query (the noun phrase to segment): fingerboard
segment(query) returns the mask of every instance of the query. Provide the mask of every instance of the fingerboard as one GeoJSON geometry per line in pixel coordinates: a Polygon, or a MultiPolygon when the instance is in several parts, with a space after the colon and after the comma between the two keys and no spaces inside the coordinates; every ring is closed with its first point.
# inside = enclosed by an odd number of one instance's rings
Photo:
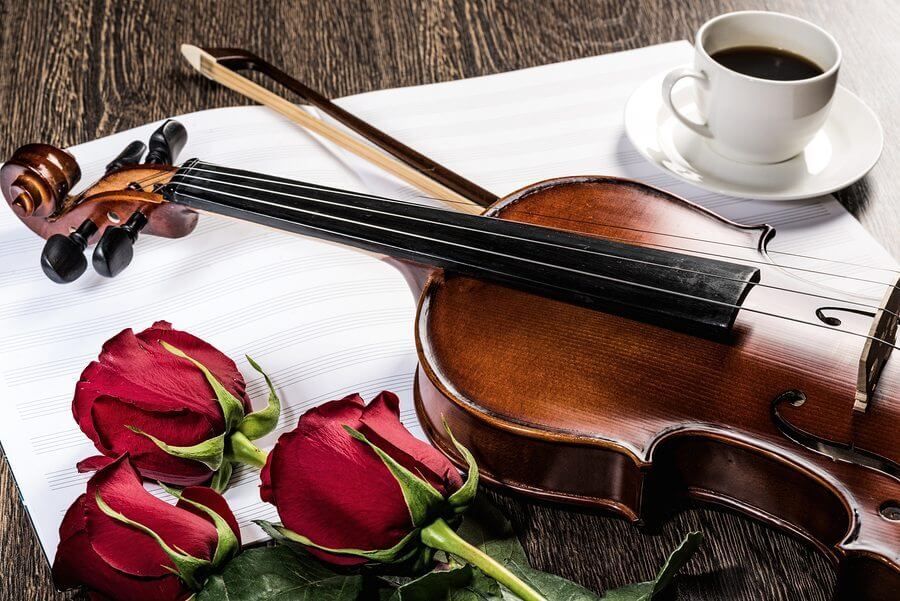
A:
{"type": "Polygon", "coordinates": [[[759,271],[754,267],[622,243],[598,237],[484,216],[474,215],[213,165],[193,159],[183,165],[162,192],[170,201],[201,211],[215,213],[443,269],[451,273],[473,277],[707,337],[723,337],[730,330],[746,294],[759,278],[759,271]]]}

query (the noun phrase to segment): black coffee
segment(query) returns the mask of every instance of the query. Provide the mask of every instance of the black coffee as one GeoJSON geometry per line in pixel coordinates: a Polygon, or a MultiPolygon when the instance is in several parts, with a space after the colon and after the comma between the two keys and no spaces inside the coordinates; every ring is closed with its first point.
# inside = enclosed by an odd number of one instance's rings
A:
{"type": "Polygon", "coordinates": [[[742,74],[763,79],[785,81],[808,79],[823,74],[823,69],[808,59],[788,51],[769,47],[755,46],[743,46],[724,49],[710,55],[715,61],[727,68],[742,74]]]}

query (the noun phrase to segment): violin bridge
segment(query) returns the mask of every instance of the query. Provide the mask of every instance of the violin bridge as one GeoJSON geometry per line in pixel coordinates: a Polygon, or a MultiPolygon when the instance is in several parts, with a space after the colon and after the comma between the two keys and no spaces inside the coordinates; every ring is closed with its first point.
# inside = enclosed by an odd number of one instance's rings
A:
{"type": "Polygon", "coordinates": [[[865,412],[873,395],[882,370],[896,342],[896,335],[898,327],[898,312],[900,312],[900,278],[887,288],[887,290],[874,317],[859,361],[856,392],[854,406],[854,411],[865,412]]]}

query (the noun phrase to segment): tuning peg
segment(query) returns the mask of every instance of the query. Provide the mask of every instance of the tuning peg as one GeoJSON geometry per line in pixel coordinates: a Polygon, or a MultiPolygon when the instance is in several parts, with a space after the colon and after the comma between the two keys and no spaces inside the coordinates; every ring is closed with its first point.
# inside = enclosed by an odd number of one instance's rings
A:
{"type": "Polygon", "coordinates": [[[79,278],[85,271],[87,267],[87,261],[84,255],[84,251],[88,244],[88,240],[98,229],[95,223],[87,218],[76,230],[67,236],[60,234],[56,234],[47,239],[41,255],[41,267],[45,274],[53,281],[57,283],[70,283],[79,278]]]}
{"type": "Polygon", "coordinates": [[[143,156],[146,146],[142,141],[136,140],[128,144],[118,156],[106,166],[105,173],[108,174],[124,166],[129,165],[138,164],[143,156]]]}
{"type": "Polygon", "coordinates": [[[139,211],[135,211],[123,226],[108,226],[101,237],[94,250],[92,260],[95,271],[105,277],[115,277],[131,263],[134,254],[133,247],[140,231],[147,223],[147,217],[139,211]]]}
{"type": "Polygon", "coordinates": [[[185,128],[177,121],[170,119],[163,123],[151,136],[148,142],[149,152],[144,163],[167,164],[172,164],[177,156],[183,148],[187,139],[187,133],[185,128]]]}

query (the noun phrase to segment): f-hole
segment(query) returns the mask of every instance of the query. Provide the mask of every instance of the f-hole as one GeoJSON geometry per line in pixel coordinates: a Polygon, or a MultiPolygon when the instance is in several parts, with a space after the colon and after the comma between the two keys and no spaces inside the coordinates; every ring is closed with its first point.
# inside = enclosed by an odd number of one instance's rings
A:
{"type": "Polygon", "coordinates": [[[838,317],[826,314],[826,311],[841,311],[860,315],[874,318],[875,314],[876,313],[857,309],[842,307],[835,307],[829,306],[816,309],[815,314],[818,319],[827,325],[835,327],[839,326],[843,323],[838,317]]]}
{"type": "Polygon", "coordinates": [[[900,480],[900,465],[886,457],[844,444],[818,437],[795,427],[780,414],[779,407],[785,403],[789,403],[796,407],[804,405],[807,401],[807,396],[800,390],[788,390],[781,394],[772,402],[771,411],[773,422],[783,435],[797,444],[812,451],[828,457],[834,460],[858,465],[872,469],[894,478],[900,480]]]}

